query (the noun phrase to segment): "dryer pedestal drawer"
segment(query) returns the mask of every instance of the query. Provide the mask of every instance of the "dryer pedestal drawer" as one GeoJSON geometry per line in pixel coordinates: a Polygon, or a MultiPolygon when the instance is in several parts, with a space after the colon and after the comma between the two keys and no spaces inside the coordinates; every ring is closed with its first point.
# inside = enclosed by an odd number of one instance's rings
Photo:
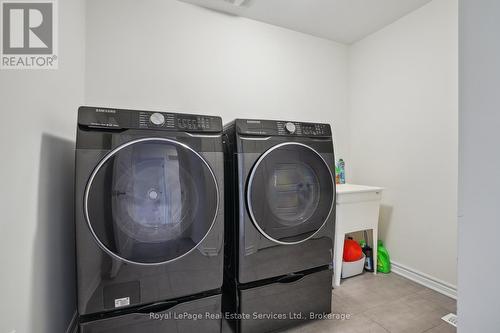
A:
{"type": "Polygon", "coordinates": [[[120,316],[88,322],[80,324],[80,333],[163,333],[167,332],[178,333],[196,333],[200,332],[215,333],[220,333],[221,329],[221,295],[217,295],[180,303],[161,312],[148,312],[132,313],[120,316]],[[211,319],[207,314],[213,315],[216,319],[211,319]]]}
{"type": "Polygon", "coordinates": [[[239,290],[239,297],[241,314],[249,315],[251,319],[245,319],[241,320],[239,325],[241,333],[249,333],[254,332],[259,333],[270,332],[301,324],[303,321],[311,319],[311,314],[326,314],[331,312],[331,301],[332,297],[331,292],[332,270],[326,268],[325,270],[304,275],[291,276],[283,278],[273,283],[249,289],[239,290]],[[256,318],[257,314],[262,317],[256,318]]]}

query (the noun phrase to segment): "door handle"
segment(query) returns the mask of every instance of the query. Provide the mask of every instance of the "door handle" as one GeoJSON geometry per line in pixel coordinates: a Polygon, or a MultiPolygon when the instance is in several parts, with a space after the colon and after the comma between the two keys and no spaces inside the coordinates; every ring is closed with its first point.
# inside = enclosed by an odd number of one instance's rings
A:
{"type": "Polygon", "coordinates": [[[144,307],[140,307],[135,311],[133,312],[137,313],[146,313],[151,312],[164,311],[178,304],[178,302],[174,301],[165,301],[163,302],[159,302],[148,305],[142,306],[144,307]]]}
{"type": "Polygon", "coordinates": [[[305,275],[306,274],[298,273],[297,274],[293,273],[295,274],[290,274],[283,277],[277,280],[279,281],[276,282],[281,283],[290,283],[298,281],[302,279],[305,275]]]}

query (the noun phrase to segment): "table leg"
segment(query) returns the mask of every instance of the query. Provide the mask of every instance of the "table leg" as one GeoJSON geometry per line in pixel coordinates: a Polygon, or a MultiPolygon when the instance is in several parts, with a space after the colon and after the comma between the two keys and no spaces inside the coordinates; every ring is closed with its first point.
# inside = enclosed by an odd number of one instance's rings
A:
{"type": "Polygon", "coordinates": [[[374,228],[372,231],[373,233],[372,237],[373,241],[373,248],[372,252],[373,254],[373,258],[374,274],[377,274],[377,262],[378,244],[378,228],[374,228]]]}

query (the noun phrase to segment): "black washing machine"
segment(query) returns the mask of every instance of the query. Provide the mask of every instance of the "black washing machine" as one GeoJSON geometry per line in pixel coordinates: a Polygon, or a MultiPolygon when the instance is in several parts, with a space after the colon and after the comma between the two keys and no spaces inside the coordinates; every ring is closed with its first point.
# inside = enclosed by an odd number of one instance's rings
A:
{"type": "Polygon", "coordinates": [[[245,332],[266,332],[281,329],[298,324],[315,314],[322,315],[331,311],[332,249],[334,233],[335,209],[334,155],[331,129],[328,124],[242,119],[238,119],[224,127],[224,136],[226,159],[226,210],[224,310],[236,313],[230,321],[233,331],[245,332]]]}
{"type": "Polygon", "coordinates": [[[89,107],[80,107],[78,115],[76,154],[76,205],[75,209],[77,252],[78,304],[81,333],[190,332],[220,332],[221,290],[223,279],[223,234],[224,214],[222,124],[220,117],[89,107]]]}

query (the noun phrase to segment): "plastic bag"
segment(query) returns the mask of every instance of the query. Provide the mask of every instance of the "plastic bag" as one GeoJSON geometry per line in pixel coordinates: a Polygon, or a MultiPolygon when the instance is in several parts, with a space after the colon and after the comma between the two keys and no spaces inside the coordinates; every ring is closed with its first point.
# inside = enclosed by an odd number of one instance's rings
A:
{"type": "Polygon", "coordinates": [[[343,255],[343,260],[347,262],[352,262],[360,260],[363,256],[363,254],[361,246],[355,241],[350,237],[347,240],[346,238],[344,242],[343,255]]]}
{"type": "Polygon", "coordinates": [[[378,241],[377,254],[377,271],[383,273],[390,273],[391,271],[391,265],[390,258],[389,254],[387,250],[384,246],[382,241],[380,240],[378,241]]]}

